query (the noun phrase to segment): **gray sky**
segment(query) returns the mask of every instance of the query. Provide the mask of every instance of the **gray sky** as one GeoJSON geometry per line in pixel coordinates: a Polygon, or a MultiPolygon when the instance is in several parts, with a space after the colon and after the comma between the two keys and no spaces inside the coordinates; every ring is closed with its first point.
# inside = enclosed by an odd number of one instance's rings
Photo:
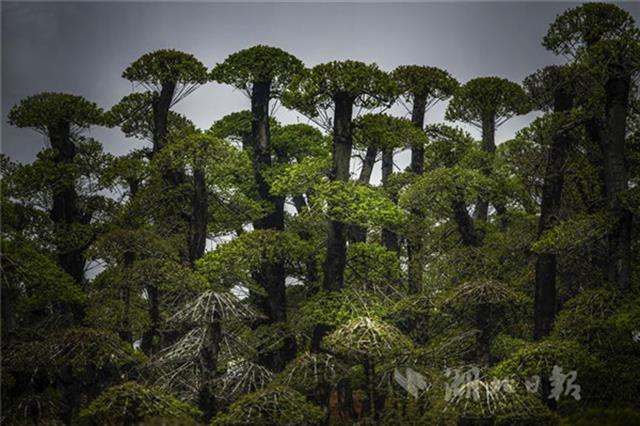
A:
{"type": "MultiPolygon", "coordinates": [[[[259,43],[279,47],[297,56],[309,66],[332,60],[350,59],[377,63],[382,69],[389,70],[404,64],[430,65],[446,69],[461,82],[480,76],[496,75],[519,82],[539,67],[562,61],[539,44],[549,25],[557,14],[578,3],[395,3],[182,3],[76,2],[68,3],[2,2],[2,152],[21,162],[29,162],[44,145],[42,137],[31,130],[11,128],[6,122],[7,111],[22,98],[44,91],[57,91],[82,95],[107,109],[132,91],[131,83],[121,78],[122,71],[142,54],[159,48],[173,48],[192,53],[209,68],[224,60],[230,53],[259,43]]],[[[210,82],[176,106],[176,110],[187,115],[198,127],[205,128],[228,113],[248,108],[249,103],[242,93],[210,82]]],[[[95,128],[88,133],[102,142],[108,152],[122,154],[140,146],[141,142],[126,138],[116,129],[95,128]]],[[[498,141],[506,140],[531,119],[532,114],[512,120],[498,130],[498,141]]],[[[282,122],[308,121],[281,107],[277,115],[282,122]]],[[[444,104],[429,112],[428,122],[444,121],[444,104]]],[[[640,20],[638,3],[622,3],[623,7],[640,20]]],[[[404,167],[407,155],[399,155],[397,163],[404,167]]],[[[395,108],[393,112],[402,116],[403,109],[395,108]]]]}

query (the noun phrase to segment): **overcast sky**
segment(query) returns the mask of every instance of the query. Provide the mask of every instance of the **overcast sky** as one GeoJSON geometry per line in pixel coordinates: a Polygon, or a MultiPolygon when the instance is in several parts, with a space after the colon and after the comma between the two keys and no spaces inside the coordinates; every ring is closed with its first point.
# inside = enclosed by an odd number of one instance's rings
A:
{"type": "MultiPolygon", "coordinates": [[[[541,46],[541,39],[557,14],[578,3],[426,3],[392,4],[370,3],[170,3],[78,2],[66,3],[2,2],[2,152],[21,162],[31,161],[44,144],[41,136],[31,130],[11,128],[6,122],[7,111],[22,98],[44,91],[66,92],[81,95],[107,110],[132,90],[131,83],[121,78],[122,71],[143,53],[162,48],[173,48],[192,53],[210,68],[237,50],[260,44],[279,47],[297,56],[309,67],[326,61],[349,59],[377,63],[382,69],[389,70],[405,63],[443,67],[461,82],[480,76],[496,75],[518,82],[540,67],[562,61],[541,46]]],[[[198,127],[207,128],[216,120],[231,112],[249,108],[249,102],[241,93],[226,86],[209,83],[176,106],[176,110],[187,115],[198,127]]],[[[141,142],[126,138],[116,129],[95,128],[88,133],[101,141],[109,152],[122,154],[141,146],[141,142]]],[[[508,139],[531,119],[532,114],[512,120],[498,130],[498,142],[508,139]]],[[[308,121],[281,107],[277,115],[282,122],[308,121]]],[[[444,121],[444,104],[429,112],[428,122],[444,121]]],[[[639,21],[639,3],[621,3],[639,21]]],[[[399,166],[405,166],[406,154],[398,157],[399,166]]],[[[397,107],[393,112],[401,116],[405,112],[397,107]]]]}

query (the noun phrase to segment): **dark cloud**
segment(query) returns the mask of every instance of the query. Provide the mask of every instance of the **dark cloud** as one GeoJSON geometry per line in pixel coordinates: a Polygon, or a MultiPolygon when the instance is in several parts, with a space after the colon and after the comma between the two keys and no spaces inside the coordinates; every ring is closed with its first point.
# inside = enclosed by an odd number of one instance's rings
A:
{"type": "MultiPolygon", "coordinates": [[[[6,123],[6,112],[22,98],[42,91],[61,91],[83,95],[106,109],[132,90],[131,84],[120,77],[123,69],[144,52],[170,47],[193,53],[210,68],[230,53],[257,44],[267,44],[280,47],[296,55],[308,65],[336,59],[353,59],[377,63],[386,70],[402,64],[425,64],[445,68],[463,82],[476,76],[499,75],[519,82],[537,68],[561,60],[542,48],[540,42],[550,23],[557,14],[577,3],[420,3],[398,4],[364,3],[241,3],[58,3],[2,2],[2,151],[20,161],[30,161],[42,146],[42,137],[28,130],[10,128],[6,123]]],[[[227,113],[248,107],[248,103],[242,94],[211,82],[176,107],[204,129],[227,113]]],[[[122,154],[140,143],[125,139],[117,130],[95,129],[90,134],[102,141],[108,151],[122,154]]],[[[511,120],[498,134],[499,139],[508,138],[532,117],[528,116],[511,120]]],[[[285,121],[302,119],[282,108],[278,117],[285,121]]],[[[429,121],[442,121],[443,106],[431,111],[429,121]]],[[[638,8],[623,2],[622,6],[638,17],[638,8]]]]}

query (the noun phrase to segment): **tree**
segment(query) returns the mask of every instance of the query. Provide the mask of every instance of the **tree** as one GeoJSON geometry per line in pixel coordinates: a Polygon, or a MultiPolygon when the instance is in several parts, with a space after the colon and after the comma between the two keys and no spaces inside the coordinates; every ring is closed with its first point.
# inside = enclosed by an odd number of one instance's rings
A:
{"type": "MultiPolygon", "coordinates": [[[[146,53],[135,61],[123,72],[122,77],[134,83],[138,83],[147,89],[150,95],[145,95],[146,99],[151,101],[151,107],[153,118],[152,135],[153,153],[158,152],[166,143],[165,138],[168,132],[168,123],[170,108],[197,89],[199,85],[206,83],[209,79],[205,66],[192,55],[171,49],[163,49],[152,52],[146,53]]],[[[135,101],[139,102],[141,100],[138,96],[135,101]]],[[[141,107],[145,107],[144,103],[141,107]]]]}
{"type": "MultiPolygon", "coordinates": [[[[332,168],[330,179],[336,181],[348,181],[350,176],[349,167],[352,152],[353,138],[352,129],[353,107],[372,108],[388,105],[393,98],[394,85],[390,78],[374,64],[370,65],[354,61],[322,63],[302,74],[293,81],[283,100],[285,106],[292,107],[313,118],[322,118],[326,124],[331,123],[333,127],[332,168]],[[332,119],[325,113],[329,108],[334,110],[332,119]]],[[[324,288],[330,290],[342,289],[346,256],[346,230],[344,222],[331,221],[329,225],[326,260],[324,266],[324,288]]]]}
{"type": "MultiPolygon", "coordinates": [[[[53,166],[61,171],[72,166],[76,158],[78,140],[82,130],[102,122],[102,110],[93,103],[79,96],[60,93],[42,93],[24,99],[8,113],[9,124],[22,128],[31,128],[46,136],[54,152],[52,160],[53,166]]],[[[49,208],[49,214],[52,221],[61,232],[68,232],[76,225],[89,224],[92,215],[80,207],[75,178],[63,180],[52,185],[52,204],[49,208]]],[[[80,285],[84,278],[85,260],[83,254],[88,245],[66,247],[58,246],[58,262],[62,268],[66,272],[80,285]]]]}
{"type": "Polygon", "coordinates": [[[592,76],[588,84],[593,85],[598,89],[586,91],[591,108],[595,109],[593,118],[587,125],[587,129],[600,146],[603,159],[603,174],[607,208],[617,223],[609,236],[608,280],[623,289],[629,289],[631,273],[631,253],[632,213],[622,205],[620,197],[628,188],[628,172],[625,157],[625,144],[629,99],[633,85],[633,76],[638,74],[640,67],[640,33],[629,13],[614,5],[602,3],[590,3],[570,9],[559,15],[551,25],[543,41],[544,46],[555,53],[573,57],[582,70],[589,70],[588,75],[592,76]]]}
{"type": "MultiPolygon", "coordinates": [[[[576,126],[575,119],[570,113],[574,105],[575,85],[572,80],[570,67],[549,66],[528,77],[523,82],[530,96],[543,111],[551,111],[552,115],[548,116],[550,123],[542,129],[551,137],[546,153],[547,161],[544,177],[538,233],[541,235],[552,227],[559,218],[564,180],[564,171],[573,140],[572,130],[576,126]]],[[[556,308],[556,279],[557,259],[554,253],[539,253],[536,262],[535,303],[535,315],[534,338],[540,339],[549,334],[554,320],[556,308]]]]}
{"type": "MultiPolygon", "coordinates": [[[[303,63],[289,53],[273,47],[259,45],[232,54],[222,63],[217,65],[211,72],[212,78],[221,83],[229,84],[245,92],[251,99],[251,129],[250,152],[259,199],[270,204],[272,211],[254,222],[254,229],[271,229],[279,231],[284,230],[284,198],[272,195],[264,173],[272,164],[272,153],[269,117],[271,100],[279,98],[287,84],[303,69],[303,63]]],[[[283,263],[266,264],[258,274],[268,296],[260,299],[259,304],[266,315],[270,323],[286,322],[286,290],[285,283],[286,275],[283,263]]],[[[282,370],[286,361],[295,357],[294,341],[288,341],[288,348],[284,347],[274,353],[269,366],[278,371],[282,370]]]]}
{"type": "Polygon", "coordinates": [[[226,292],[215,292],[211,290],[205,290],[196,299],[187,303],[168,320],[172,322],[197,327],[192,330],[174,345],[167,348],[159,355],[161,362],[165,364],[183,360],[185,352],[195,364],[201,375],[197,398],[199,408],[204,414],[204,420],[209,421],[216,413],[218,408],[216,402],[214,382],[218,366],[218,361],[222,336],[222,322],[256,319],[259,315],[231,294],[226,292]]]}
{"type": "MultiPolygon", "coordinates": [[[[413,66],[400,66],[394,70],[393,75],[398,83],[400,91],[404,99],[412,105],[411,114],[411,120],[420,130],[424,128],[425,113],[438,102],[446,100],[453,95],[460,85],[447,71],[435,67],[413,66]]],[[[422,286],[423,261],[421,259],[422,241],[419,235],[411,235],[407,241],[408,269],[408,287],[415,292],[422,286]]],[[[424,146],[416,144],[411,147],[411,159],[410,168],[413,173],[420,175],[424,172],[424,146]]]]}
{"type": "MultiPolygon", "coordinates": [[[[514,116],[527,113],[530,109],[530,103],[528,97],[519,85],[508,80],[497,77],[480,77],[469,81],[459,88],[449,104],[446,114],[446,119],[452,121],[463,121],[480,128],[482,132],[482,149],[491,156],[496,150],[495,137],[495,129],[514,116]]],[[[486,221],[488,212],[488,201],[479,199],[475,211],[475,217],[482,221],[486,221]]],[[[485,175],[491,174],[491,169],[488,164],[485,169],[485,175]]],[[[503,211],[504,206],[495,206],[503,211]]]]}
{"type": "MultiPolygon", "coordinates": [[[[366,147],[366,152],[358,182],[369,184],[369,177],[379,150],[382,154],[382,185],[386,193],[393,201],[397,203],[397,191],[393,189],[390,180],[393,174],[394,160],[394,150],[407,146],[412,147],[419,146],[424,147],[426,140],[424,133],[418,129],[408,120],[394,117],[382,113],[378,114],[367,114],[357,118],[354,124],[354,141],[356,147],[366,147]]],[[[382,243],[388,250],[399,251],[398,235],[390,229],[384,228],[382,232],[382,243]]],[[[366,231],[362,228],[352,228],[356,235],[355,241],[366,241],[366,231]]]]}

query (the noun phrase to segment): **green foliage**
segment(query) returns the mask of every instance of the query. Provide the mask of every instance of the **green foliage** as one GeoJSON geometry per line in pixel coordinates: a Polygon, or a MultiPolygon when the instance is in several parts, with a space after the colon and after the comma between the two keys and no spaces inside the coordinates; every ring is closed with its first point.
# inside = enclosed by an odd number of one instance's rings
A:
{"type": "Polygon", "coordinates": [[[443,124],[437,124],[433,125],[429,125],[424,129],[428,138],[428,145],[425,151],[425,161],[427,169],[434,169],[440,167],[452,167],[462,162],[465,157],[473,146],[475,142],[471,135],[458,127],[453,127],[443,124]]]}
{"type": "Polygon", "coordinates": [[[405,215],[390,198],[384,195],[380,189],[352,181],[330,181],[325,179],[319,182],[313,189],[312,204],[323,206],[326,217],[335,220],[367,227],[385,225],[391,227],[398,226],[406,220],[405,215]]]}
{"type": "Polygon", "coordinates": [[[217,82],[231,85],[238,89],[243,90],[250,96],[253,84],[259,82],[270,82],[270,98],[278,98],[284,89],[296,74],[302,71],[304,67],[303,63],[294,56],[278,48],[262,45],[258,45],[253,47],[236,52],[228,56],[224,62],[216,65],[211,72],[211,78],[217,82]]]}
{"type": "Polygon", "coordinates": [[[368,109],[391,104],[395,97],[396,85],[389,75],[382,71],[374,64],[369,65],[361,62],[348,60],[330,62],[318,65],[300,74],[294,78],[283,96],[282,101],[286,107],[298,110],[302,113],[311,117],[317,117],[321,110],[325,110],[331,107],[337,98],[343,96],[356,106],[368,109]]]}
{"type": "MultiPolygon", "coordinates": [[[[216,121],[214,123],[209,130],[210,133],[217,137],[241,144],[248,143],[252,132],[252,113],[248,110],[244,110],[231,113],[216,121]]],[[[269,117],[270,130],[272,134],[272,140],[274,134],[280,129],[280,125],[275,118],[269,117]]]]}
{"type": "Polygon", "coordinates": [[[185,423],[201,417],[201,412],[189,404],[180,401],[156,388],[144,386],[132,381],[107,389],[87,407],[80,412],[79,419],[79,424],[90,425],[119,424],[136,424],[146,418],[161,417],[166,418],[185,419],[185,423]]]}
{"type": "MultiPolygon", "coordinates": [[[[150,92],[144,92],[140,93],[133,93],[124,97],[105,114],[105,121],[108,126],[113,127],[119,127],[122,132],[128,137],[134,137],[147,140],[152,140],[154,131],[154,120],[152,106],[154,94],[150,92]]],[[[184,132],[195,131],[195,126],[191,121],[181,114],[169,110],[167,121],[168,132],[170,135],[184,132]]]]}
{"type": "Polygon", "coordinates": [[[458,89],[449,104],[446,114],[446,119],[452,121],[462,121],[479,125],[485,119],[499,120],[497,124],[516,115],[526,114],[530,109],[530,101],[524,91],[518,84],[499,77],[481,77],[470,80],[458,89]]]}
{"type": "Polygon", "coordinates": [[[591,373],[597,366],[598,361],[595,356],[590,353],[578,343],[572,340],[561,340],[547,339],[539,342],[531,343],[513,353],[503,361],[493,368],[492,373],[497,377],[514,377],[522,379],[537,375],[542,378],[550,376],[554,365],[561,366],[565,371],[576,370],[580,376],[591,373]]]}
{"type": "Polygon", "coordinates": [[[323,410],[311,403],[306,401],[304,396],[298,392],[285,386],[273,385],[262,390],[247,394],[231,405],[225,413],[220,414],[213,419],[212,425],[310,425],[318,425],[322,423],[325,417],[323,410]]]}
{"type": "Polygon", "coordinates": [[[565,339],[573,339],[592,349],[612,346],[619,337],[614,334],[607,326],[608,320],[619,306],[622,300],[621,295],[614,290],[599,288],[600,289],[587,290],[566,302],[555,321],[552,336],[560,340],[565,339]]]}
{"type": "Polygon", "coordinates": [[[9,371],[30,375],[45,373],[52,376],[64,374],[69,370],[77,380],[89,378],[101,369],[104,373],[124,373],[127,369],[140,364],[145,361],[146,356],[135,352],[130,345],[124,342],[111,332],[104,330],[84,328],[72,328],[53,334],[41,341],[17,344],[4,360],[9,371]]]}
{"type": "Polygon", "coordinates": [[[397,118],[386,114],[379,113],[377,114],[366,114],[359,117],[354,121],[354,146],[361,148],[370,146],[374,146],[380,149],[389,149],[400,148],[410,146],[423,146],[427,141],[425,134],[419,129],[408,119],[397,118]]]}
{"type": "Polygon", "coordinates": [[[618,407],[593,407],[586,410],[574,414],[561,420],[560,426],[588,426],[596,424],[603,426],[622,426],[636,424],[640,424],[640,413],[637,409],[618,407]]]}
{"type": "Polygon", "coordinates": [[[610,229],[611,223],[610,217],[605,213],[590,214],[578,215],[561,222],[542,234],[539,240],[534,244],[532,248],[535,252],[558,253],[566,252],[578,249],[594,241],[600,240],[606,236],[610,229]]]}
{"type": "Polygon", "coordinates": [[[453,218],[452,204],[456,201],[460,201],[469,206],[481,195],[486,199],[491,199],[490,195],[496,186],[494,181],[479,171],[457,166],[449,168],[440,167],[427,172],[415,180],[400,196],[399,204],[405,208],[421,212],[427,217],[444,218],[453,218]]]}
{"type": "Polygon", "coordinates": [[[48,135],[50,127],[63,123],[67,123],[78,128],[85,128],[102,123],[102,110],[94,103],[88,101],[82,97],[68,94],[45,92],[22,99],[19,104],[15,106],[9,111],[8,118],[9,124],[19,127],[29,127],[48,135]]]}
{"type": "Polygon", "coordinates": [[[543,40],[543,46],[557,54],[576,55],[586,48],[602,40],[609,40],[617,38],[623,34],[634,29],[634,20],[628,12],[613,4],[592,2],[584,4],[567,10],[557,16],[555,20],[550,26],[548,31],[543,40]]]}
{"type": "Polygon", "coordinates": [[[380,320],[366,316],[362,316],[350,320],[342,324],[323,340],[323,345],[330,351],[356,360],[370,358],[381,360],[392,359],[396,357],[406,358],[414,348],[411,341],[397,328],[380,320]]]}
{"type": "Polygon", "coordinates": [[[295,234],[287,231],[281,232],[270,230],[257,230],[250,232],[244,233],[239,237],[219,246],[217,250],[206,253],[197,263],[197,269],[208,280],[209,284],[215,287],[229,289],[236,285],[243,285],[261,294],[260,288],[255,282],[252,273],[258,270],[259,266],[266,262],[282,261],[295,267],[296,262],[304,262],[309,251],[309,243],[302,240],[295,234]]]}
{"type": "Polygon", "coordinates": [[[381,302],[381,300],[370,293],[351,289],[345,289],[335,292],[321,291],[308,298],[300,308],[300,317],[297,322],[302,325],[326,324],[330,326],[337,326],[345,323],[352,319],[365,316],[369,316],[378,318],[382,318],[385,312],[385,308],[381,302]]]}
{"type": "Polygon", "coordinates": [[[305,394],[309,394],[321,387],[334,386],[348,373],[344,364],[335,357],[326,353],[320,353],[304,352],[296,357],[276,379],[277,382],[293,388],[305,394]]]}
{"type": "Polygon", "coordinates": [[[571,74],[575,73],[575,69],[569,65],[551,65],[538,70],[524,79],[523,85],[527,93],[534,103],[536,108],[543,111],[551,111],[554,107],[554,100],[556,93],[563,92],[569,94],[574,94],[576,90],[575,77],[571,74]]]}
{"type": "Polygon", "coordinates": [[[160,86],[168,82],[187,84],[202,84],[208,81],[208,75],[206,67],[191,54],[186,53],[172,49],[161,49],[143,55],[135,61],[123,72],[122,77],[133,82],[139,82],[151,86],[160,86]]]}
{"type": "Polygon", "coordinates": [[[303,194],[316,187],[317,182],[321,182],[328,176],[331,166],[331,158],[326,155],[321,157],[310,157],[304,158],[301,162],[290,164],[280,167],[275,167],[265,173],[270,185],[270,192],[275,195],[296,195],[303,194]]]}
{"type": "Polygon", "coordinates": [[[400,93],[401,93],[411,101],[415,101],[416,98],[425,98],[427,105],[431,105],[436,102],[444,100],[452,96],[459,86],[459,84],[447,71],[434,67],[412,65],[408,66],[399,66],[394,70],[392,75],[398,83],[400,93]]]}
{"type": "Polygon", "coordinates": [[[329,138],[325,136],[315,127],[305,124],[300,123],[283,126],[271,130],[271,145],[280,161],[290,161],[295,160],[299,163],[310,157],[325,157],[329,151],[330,142],[329,138]]]}
{"type": "Polygon", "coordinates": [[[2,275],[2,288],[3,296],[11,300],[12,308],[20,320],[27,320],[34,313],[46,311],[61,303],[82,303],[85,299],[85,295],[71,277],[62,270],[53,260],[27,240],[21,239],[14,239],[10,240],[2,239],[2,246],[0,258],[0,263],[2,275]]]}
{"type": "Polygon", "coordinates": [[[400,260],[395,252],[388,250],[382,245],[375,243],[353,243],[348,246],[347,253],[347,262],[350,266],[345,273],[345,282],[348,287],[371,291],[384,295],[395,296],[399,294],[399,288],[403,277],[400,260]]]}

